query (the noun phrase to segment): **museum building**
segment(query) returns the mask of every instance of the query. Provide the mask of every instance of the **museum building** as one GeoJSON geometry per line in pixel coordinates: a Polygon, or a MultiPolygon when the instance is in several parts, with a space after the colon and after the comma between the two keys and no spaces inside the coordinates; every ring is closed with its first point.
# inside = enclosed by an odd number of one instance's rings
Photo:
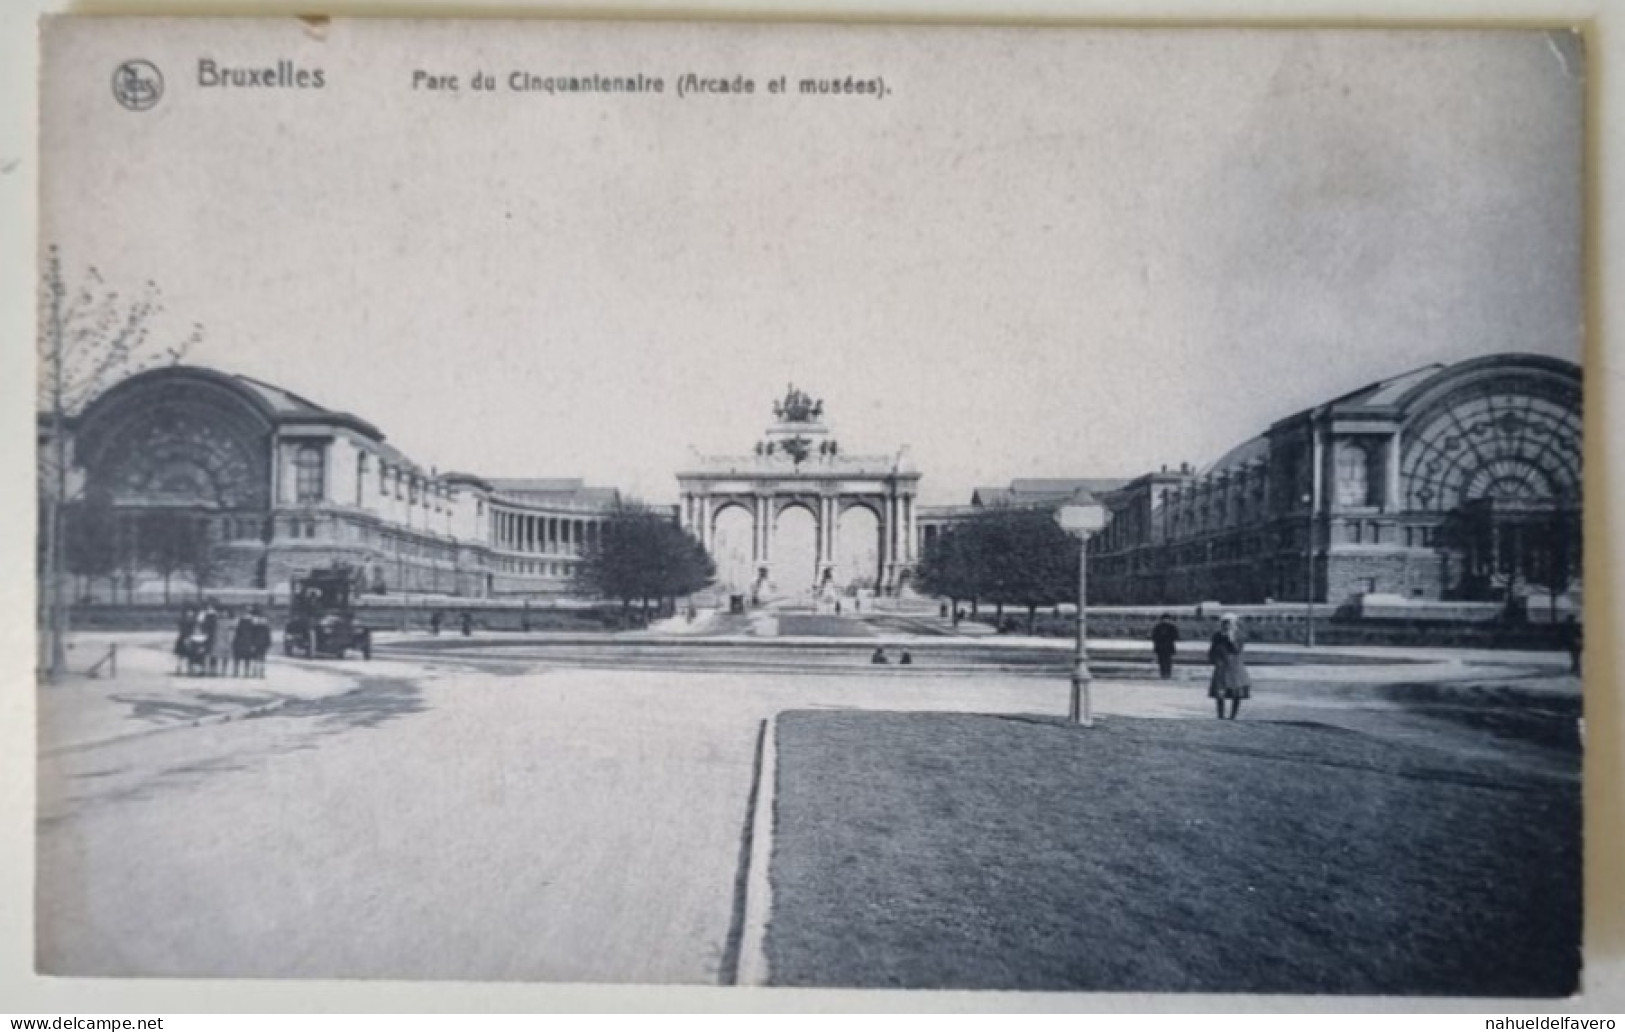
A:
{"type": "Polygon", "coordinates": [[[1233,603],[1307,599],[1337,605],[1367,595],[1433,600],[1507,600],[1509,596],[1577,591],[1580,548],[1582,382],[1579,366],[1559,359],[1521,354],[1497,354],[1449,365],[1430,365],[1369,385],[1280,420],[1201,470],[1164,468],[1097,495],[1110,511],[1108,526],[1091,542],[1090,599],[1103,604],[1160,604],[1210,600],[1233,603]]]}
{"type": "MultiPolygon", "coordinates": [[[[579,480],[496,479],[426,468],[391,446],[377,427],[349,413],[329,409],[284,389],[251,378],[198,367],[172,366],[142,372],[113,385],[68,422],[71,497],[111,513],[116,568],[111,578],[129,596],[155,590],[149,537],[180,521],[205,530],[210,543],[206,587],[283,589],[297,573],[337,563],[349,564],[370,591],[435,593],[479,597],[556,595],[569,591],[574,569],[619,497],[615,490],[587,487],[579,480]]],[[[41,418],[41,455],[49,455],[50,422],[41,418]]]]}
{"type": "MultiPolygon", "coordinates": [[[[1504,354],[1412,370],[1281,419],[1202,470],[1168,467],[1133,478],[1021,479],[975,490],[965,506],[916,505],[920,475],[904,454],[850,455],[838,445],[817,401],[791,388],[753,454],[700,459],[677,475],[682,500],[671,515],[711,551],[729,591],[790,593],[869,586],[883,593],[907,592],[918,557],[958,520],[992,507],[1055,507],[1086,493],[1109,509],[1108,526],[1090,542],[1090,602],[1123,605],[1306,600],[1339,604],[1365,594],[1431,600],[1501,600],[1539,588],[1560,595],[1577,589],[1581,535],[1581,372],[1573,363],[1539,356],[1504,354]]],[[[294,575],[339,561],[353,567],[370,591],[519,599],[568,595],[576,569],[621,496],[575,479],[499,479],[427,468],[399,452],[372,423],[251,378],[198,367],[172,366],[136,374],[112,386],[67,423],[71,496],[112,516],[114,573],[98,578],[126,598],[158,591],[149,538],[179,520],[206,527],[210,543],[206,587],[283,589],[294,575]]],[[[41,461],[50,456],[50,422],[41,417],[41,461]]]]}

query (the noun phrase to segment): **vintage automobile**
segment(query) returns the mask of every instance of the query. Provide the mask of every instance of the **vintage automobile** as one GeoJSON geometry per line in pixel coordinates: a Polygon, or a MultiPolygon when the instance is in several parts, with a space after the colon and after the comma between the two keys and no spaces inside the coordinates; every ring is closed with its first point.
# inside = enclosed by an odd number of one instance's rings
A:
{"type": "Polygon", "coordinates": [[[370,659],[372,652],[372,633],[357,617],[353,603],[357,590],[354,571],[343,565],[314,571],[292,580],[289,618],[284,631],[284,650],[290,656],[344,658],[349,651],[358,651],[364,659],[370,659]]]}

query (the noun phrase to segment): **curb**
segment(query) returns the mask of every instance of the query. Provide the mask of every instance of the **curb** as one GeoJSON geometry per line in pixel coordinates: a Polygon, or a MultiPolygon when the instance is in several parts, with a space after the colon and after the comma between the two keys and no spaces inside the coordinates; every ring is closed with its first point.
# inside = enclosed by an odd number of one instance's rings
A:
{"type": "Polygon", "coordinates": [[[41,757],[61,755],[119,743],[176,730],[209,726],[269,715],[283,708],[299,697],[285,696],[257,706],[195,718],[189,721],[181,721],[104,738],[65,744],[38,750],[41,757]]]}
{"type": "Polygon", "coordinates": [[[765,735],[759,786],[754,815],[754,829],[747,878],[744,925],[740,953],[737,984],[745,986],[765,986],[769,984],[770,971],[765,946],[766,931],[772,908],[772,893],[769,867],[773,850],[774,820],[776,809],[776,757],[777,713],[769,719],[765,735]]]}

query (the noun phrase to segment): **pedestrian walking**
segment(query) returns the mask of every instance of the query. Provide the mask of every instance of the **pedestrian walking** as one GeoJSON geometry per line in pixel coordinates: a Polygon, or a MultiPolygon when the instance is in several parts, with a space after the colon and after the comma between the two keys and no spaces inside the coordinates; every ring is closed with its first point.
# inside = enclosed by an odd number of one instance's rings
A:
{"type": "Polygon", "coordinates": [[[235,621],[231,637],[231,655],[232,677],[245,677],[251,675],[257,636],[253,609],[251,608],[235,621]]]}
{"type": "Polygon", "coordinates": [[[872,654],[870,662],[875,665],[884,665],[888,664],[888,660],[886,656],[883,648],[877,647],[872,654]]]}
{"type": "Polygon", "coordinates": [[[442,614],[439,610],[435,610],[431,614],[429,623],[431,634],[437,636],[440,634],[443,620],[442,614]]]}
{"type": "Polygon", "coordinates": [[[473,620],[471,614],[465,611],[460,615],[460,626],[461,634],[466,637],[471,636],[473,627],[473,620]]]}
{"type": "Polygon", "coordinates": [[[1570,673],[1578,675],[1581,671],[1581,659],[1583,647],[1583,628],[1575,616],[1571,614],[1566,617],[1560,628],[1560,633],[1564,646],[1570,657],[1570,673]]]}
{"type": "Polygon", "coordinates": [[[906,648],[901,651],[901,654],[899,660],[899,665],[912,665],[912,657],[910,651],[906,648]]]}
{"type": "Polygon", "coordinates": [[[226,608],[220,613],[215,630],[210,639],[210,665],[218,676],[229,676],[232,671],[234,639],[239,622],[231,608],[226,608]]]}
{"type": "Polygon", "coordinates": [[[272,631],[270,622],[257,605],[249,608],[251,622],[251,675],[262,679],[265,675],[265,663],[272,641],[272,631]]]}
{"type": "Polygon", "coordinates": [[[1235,720],[1242,700],[1250,696],[1250,676],[1242,660],[1243,642],[1237,617],[1230,613],[1221,617],[1219,630],[1213,635],[1208,655],[1209,661],[1213,666],[1208,696],[1215,700],[1218,719],[1225,719],[1225,701],[1230,700],[1229,719],[1235,720]]]}
{"type": "Polygon", "coordinates": [[[1151,630],[1151,640],[1161,678],[1168,681],[1171,677],[1180,634],[1171,614],[1164,612],[1151,630]]]}
{"type": "Polygon", "coordinates": [[[186,605],[181,608],[178,624],[177,635],[173,649],[176,660],[176,675],[185,674],[188,667],[189,643],[196,619],[196,613],[192,606],[186,605]]]}
{"type": "Polygon", "coordinates": [[[218,614],[212,601],[208,601],[196,615],[189,640],[188,659],[188,671],[197,675],[206,676],[212,673],[213,660],[212,655],[213,643],[218,623],[218,614]]]}

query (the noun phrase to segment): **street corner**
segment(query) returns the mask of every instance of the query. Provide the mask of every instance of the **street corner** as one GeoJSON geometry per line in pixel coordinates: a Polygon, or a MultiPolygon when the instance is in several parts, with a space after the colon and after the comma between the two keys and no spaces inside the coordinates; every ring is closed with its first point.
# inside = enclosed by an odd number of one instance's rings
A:
{"type": "Polygon", "coordinates": [[[46,754],[76,750],[150,733],[268,715],[295,701],[311,701],[352,691],[360,686],[364,670],[338,670],[327,664],[307,664],[271,657],[262,676],[193,675],[177,668],[172,652],[149,641],[122,641],[111,654],[114,662],[102,664],[93,674],[73,674],[38,689],[39,752],[46,754]]]}

